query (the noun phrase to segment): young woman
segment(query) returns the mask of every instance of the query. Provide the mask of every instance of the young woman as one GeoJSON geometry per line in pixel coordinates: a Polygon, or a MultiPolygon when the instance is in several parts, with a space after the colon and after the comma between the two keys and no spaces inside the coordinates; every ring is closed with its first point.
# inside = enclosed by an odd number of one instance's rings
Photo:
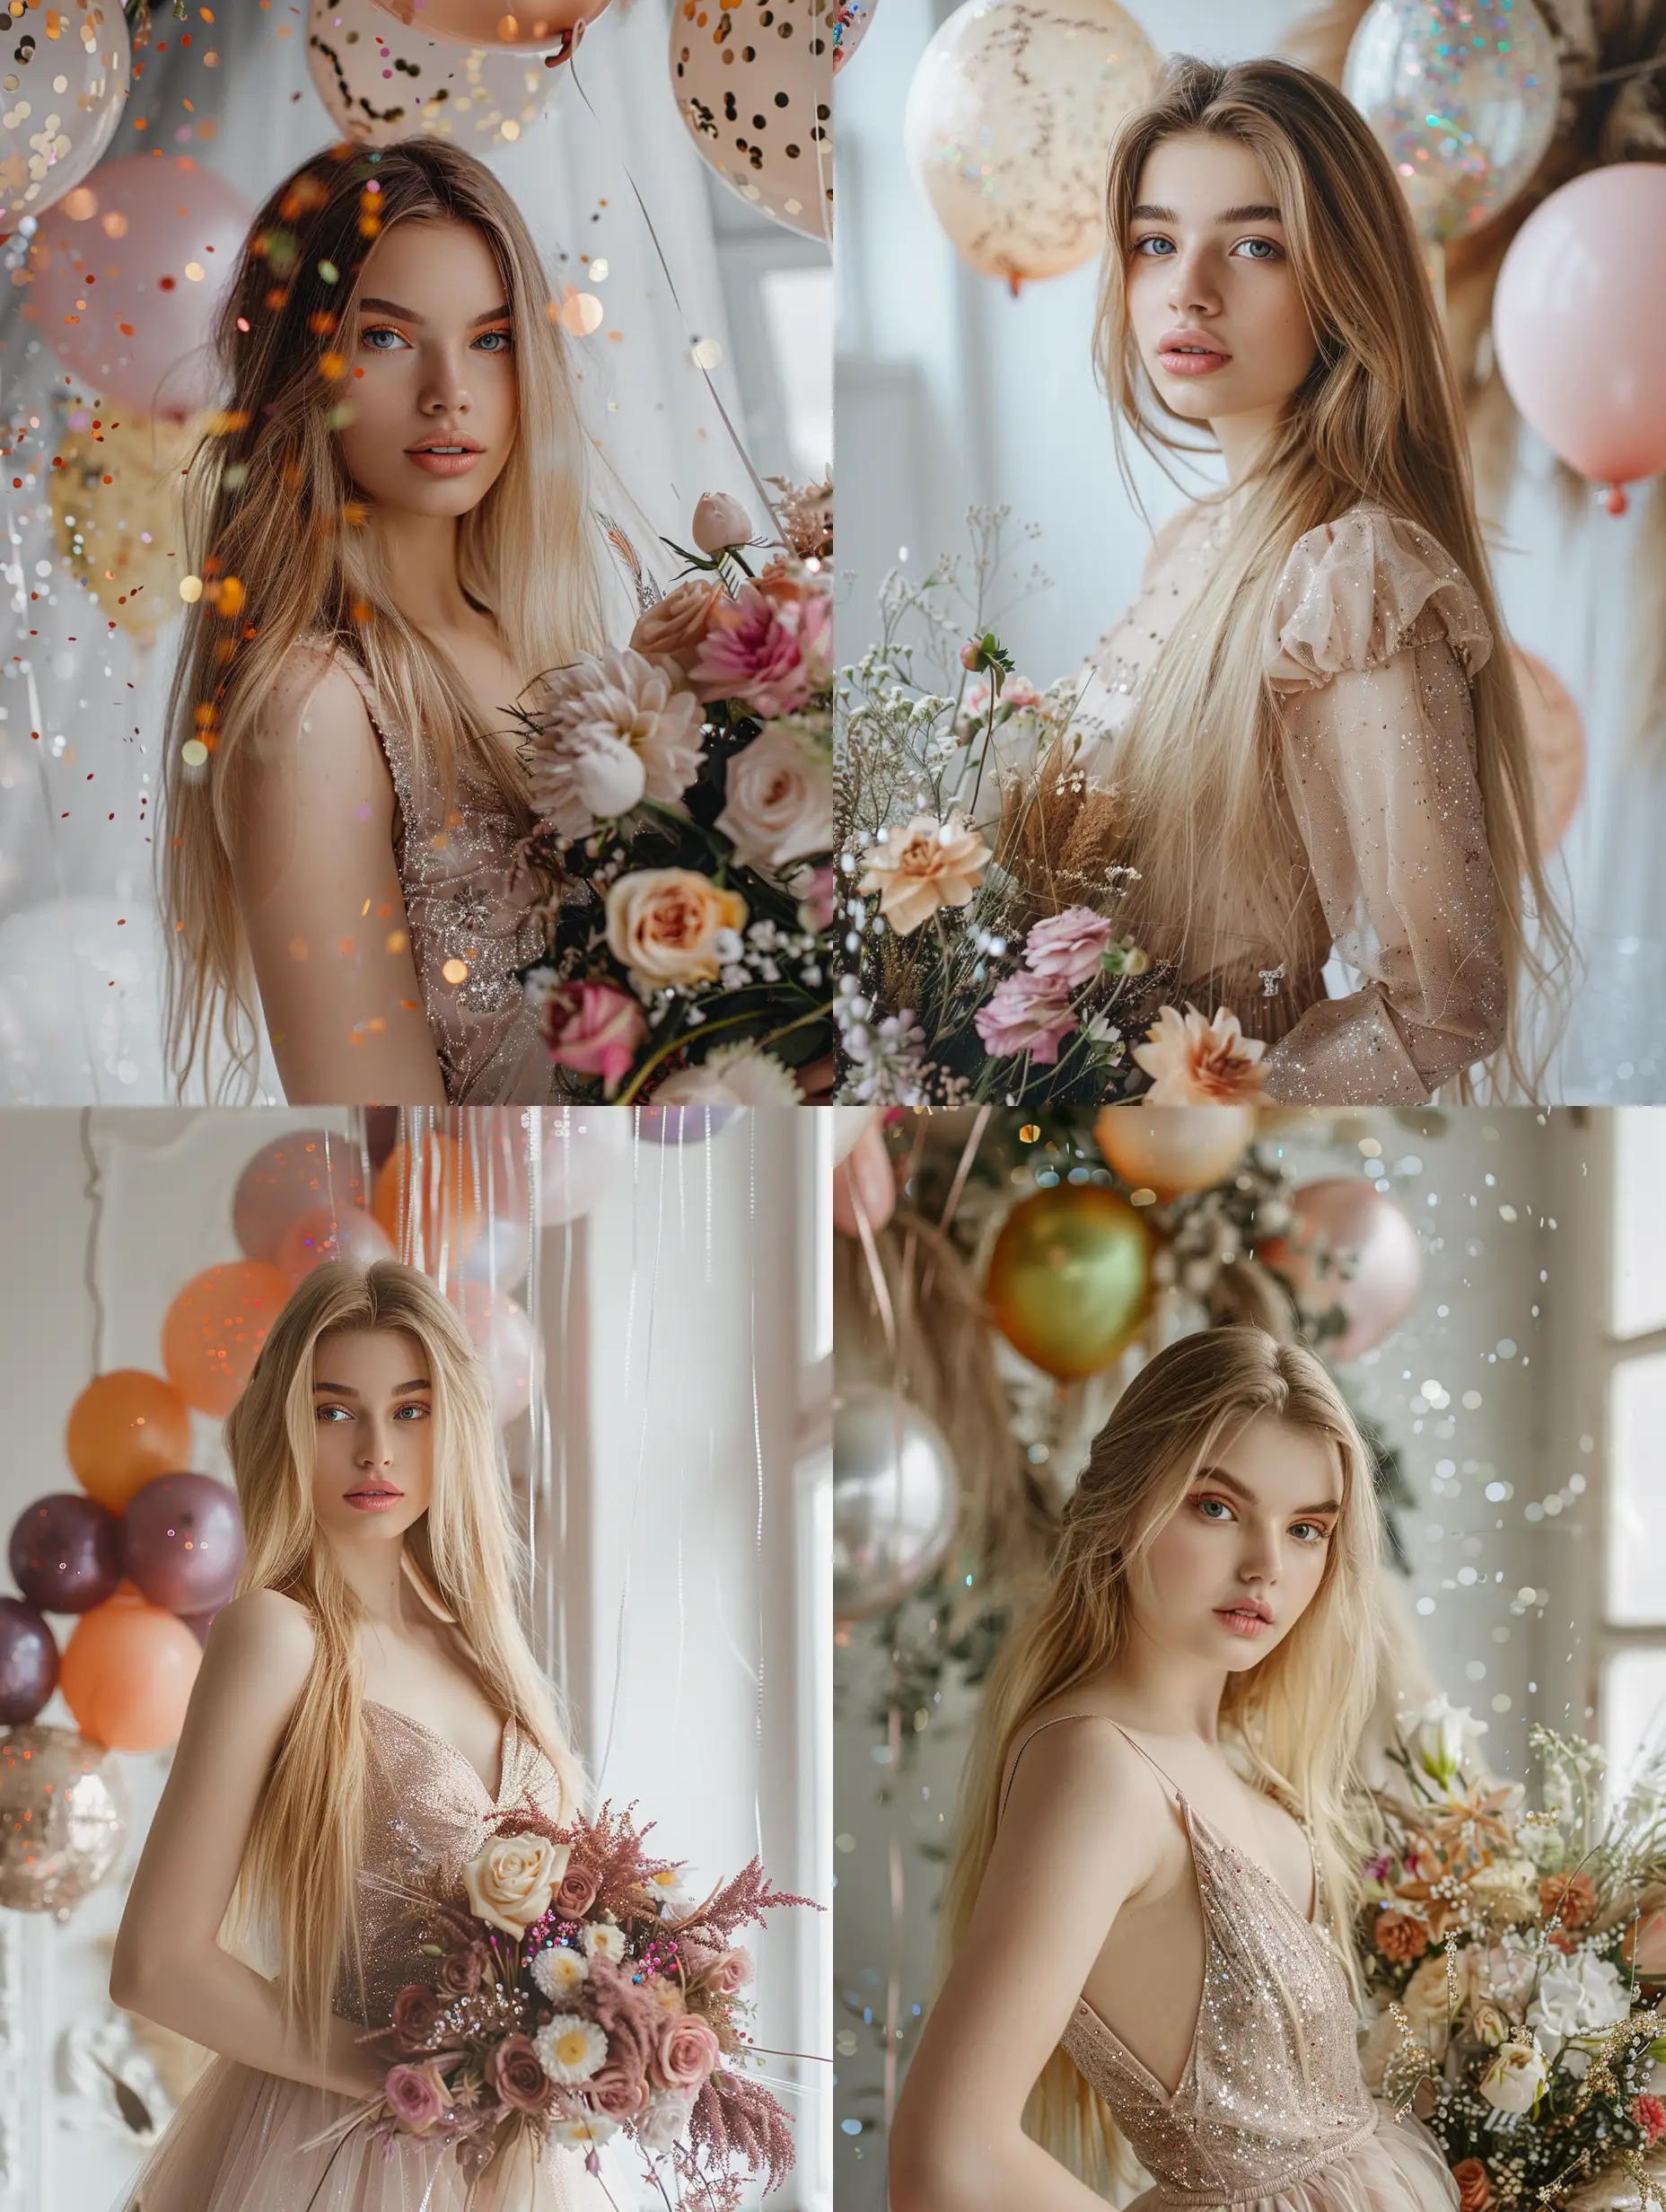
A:
{"type": "Polygon", "coordinates": [[[1344,1812],[1357,1743],[1377,1693],[1383,1638],[1376,1592],[1379,1533],[1364,1452],[1344,1401],[1316,1358],[1254,1328],[1225,1327],[1183,1338],[1153,1358],[1118,1400],[1067,1507],[1048,1588],[1032,1619],[1012,1631],[984,1699],[963,1787],[959,1848],[944,1905],[949,1971],[912,2061],[890,2139],[890,2206],[902,2212],[1091,2212],[1134,2153],[1155,2183],[1153,2204],[1303,2212],[1455,2212],[1459,2193],[1429,2137],[1414,2122],[1394,2123],[1372,2102],[1358,2060],[1348,1932],[1360,1885],[1344,1812]]]}
{"type": "Polygon", "coordinates": [[[1548,1045],[1529,1034],[1529,999],[1548,986],[1569,950],[1538,855],[1524,724],[1472,503],[1468,449],[1448,355],[1411,224],[1389,162],[1351,102],[1315,74],[1271,59],[1221,67],[1182,57],[1118,136],[1110,160],[1096,359],[1118,422],[1154,452],[1208,450],[1186,434],[1206,427],[1225,462],[1230,489],[1188,508],[1158,535],[1136,601],[1098,646],[1084,673],[1079,767],[1119,794],[1118,860],[1138,871],[1118,917],[1180,981],[1164,996],[1235,1012],[1248,1035],[1266,1040],[1267,1092],[1284,1102],[1407,1103],[1472,1093],[1478,1062],[1495,1094],[1532,1093],[1548,1045]],[[1351,995],[1328,999],[1321,972],[1334,948],[1362,979],[1351,995]]]}
{"type": "MultiPolygon", "coordinates": [[[[382,1886],[434,1868],[453,1881],[484,1842],[493,1813],[528,1803],[556,1819],[578,1808],[585,1783],[515,1616],[516,1563],[487,1383],[452,1307],[416,1269],[386,1260],[361,1274],[330,1263],[308,1275],[279,1315],[225,1431],[249,1545],[241,1592],[214,1620],[178,1750],[135,1877],[113,1958],[112,1997],[219,2054],[181,2107],[126,2203],[131,2212],[461,2212],[466,2187],[444,2146],[401,2136],[387,2158],[362,2125],[334,2142],[308,2148],[381,2087],[390,2049],[364,2040],[385,2025],[413,1956],[399,1896],[382,1886]]],[[[598,2212],[611,2200],[573,2150],[550,2151],[539,2212],[598,2212]]]]}
{"type": "Polygon", "coordinates": [[[446,143],[415,138],[373,153],[339,145],[312,158],[275,191],[256,217],[218,327],[232,397],[188,473],[188,546],[203,595],[190,612],[171,702],[161,882],[171,960],[167,1022],[171,1066],[180,1087],[215,1057],[222,1085],[252,1079],[258,1047],[257,996],[290,1102],[539,1103],[551,1094],[550,1063],[513,972],[541,950],[540,931],[509,888],[512,851],[531,820],[510,708],[536,675],[602,646],[601,524],[590,510],[583,430],[562,337],[533,241],[513,200],[481,162],[446,143]]]}

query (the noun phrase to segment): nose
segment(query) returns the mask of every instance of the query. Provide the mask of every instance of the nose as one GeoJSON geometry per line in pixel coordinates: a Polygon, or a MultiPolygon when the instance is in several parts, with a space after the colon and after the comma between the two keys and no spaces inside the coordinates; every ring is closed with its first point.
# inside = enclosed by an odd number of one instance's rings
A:
{"type": "Polygon", "coordinates": [[[1212,272],[1212,265],[1203,245],[1199,241],[1177,252],[1171,259],[1169,303],[1177,315],[1218,313],[1221,306],[1220,291],[1212,272]]]}
{"type": "Polygon", "coordinates": [[[434,417],[465,417],[469,410],[470,400],[463,356],[447,346],[434,348],[426,364],[419,403],[424,415],[434,417]]]}
{"type": "Polygon", "coordinates": [[[360,1431],[355,1455],[356,1463],[371,1470],[384,1469],[390,1465],[393,1455],[391,1424],[373,1410],[366,1413],[360,1424],[360,1431]]]}
{"type": "Polygon", "coordinates": [[[1241,1561],[1240,1576],[1246,1584],[1256,1587],[1277,1584],[1282,1565],[1282,1533],[1276,1523],[1256,1524],[1251,1530],[1244,1556],[1241,1561]]]}

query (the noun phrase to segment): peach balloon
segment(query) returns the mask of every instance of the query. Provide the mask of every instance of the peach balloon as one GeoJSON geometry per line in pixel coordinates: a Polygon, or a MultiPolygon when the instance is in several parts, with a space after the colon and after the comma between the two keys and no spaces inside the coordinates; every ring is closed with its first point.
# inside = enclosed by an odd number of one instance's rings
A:
{"type": "Polygon", "coordinates": [[[523,52],[565,45],[568,35],[601,14],[609,0],[375,0],[379,8],[399,22],[441,40],[477,48],[505,48],[523,52]]]}
{"type": "Polygon", "coordinates": [[[502,1427],[526,1411],[539,1374],[539,1346],[529,1318],[517,1301],[482,1282],[464,1280],[452,1293],[478,1358],[486,1368],[491,1382],[495,1416],[502,1427]]]}
{"type": "Polygon", "coordinates": [[[240,1248],[247,1259],[276,1263],[284,1237],[299,1216],[316,1213],[320,1207],[363,1208],[365,1199],[360,1147],[349,1138],[320,1127],[293,1129],[259,1149],[239,1174],[232,1204],[232,1226],[240,1248]]]}
{"type": "Polygon", "coordinates": [[[879,1126],[871,1124],[858,1137],[847,1158],[834,1170],[832,1207],[834,1228],[854,1238],[860,1234],[856,1207],[859,1200],[872,1230],[882,1229],[894,1211],[897,1196],[893,1169],[879,1126]]]}
{"type": "Polygon", "coordinates": [[[292,1282],[278,1266],[244,1260],[208,1268],[188,1281],[169,1308],[162,1325],[163,1363],[180,1395],[198,1411],[221,1418],[229,1413],[243,1390],[269,1328],[291,1295],[292,1282]]]}
{"type": "Polygon", "coordinates": [[[169,1747],[177,1742],[203,1653],[197,1637],[180,1619],[145,1600],[130,1583],[123,1583],[113,1596],[79,1619],[61,1657],[60,1687],[82,1734],[114,1750],[142,1753],[169,1747]]]}
{"type": "Polygon", "coordinates": [[[1162,1199],[1204,1189],[1223,1180],[1239,1161],[1255,1132],[1255,1109],[1241,1105],[1210,1105],[1147,1109],[1127,1105],[1103,1108],[1095,1119],[1093,1135],[1107,1163],[1133,1189],[1150,1189],[1162,1199]]]}
{"type": "Polygon", "coordinates": [[[79,1394],[69,1413],[66,1440],[66,1456],[76,1479],[88,1494],[112,1513],[121,1514],[135,1493],[157,1476],[186,1469],[190,1458],[190,1416],[187,1402],[168,1380],[145,1371],[121,1369],[100,1374],[79,1394]]]}
{"type": "Polygon", "coordinates": [[[1527,742],[1534,779],[1536,839],[1541,859],[1553,855],[1571,824],[1585,787],[1587,758],[1585,735],[1578,706],[1555,672],[1545,662],[1519,647],[1510,648],[1523,702],[1527,742]]]}
{"type": "Polygon", "coordinates": [[[432,1270],[438,1269],[443,1242],[447,1273],[460,1268],[481,1228],[482,1214],[477,1190],[485,1197],[487,1162],[480,1157],[478,1180],[474,1172],[478,1157],[473,1147],[462,1147],[442,1131],[427,1132],[416,1143],[405,1138],[396,1145],[378,1172],[373,1204],[373,1214],[399,1256],[432,1270]]]}
{"type": "Polygon", "coordinates": [[[394,1257],[392,1243],[378,1220],[358,1207],[336,1207],[326,1206],[303,1214],[289,1225],[278,1248],[276,1264],[294,1284],[324,1261],[339,1260],[363,1270],[376,1260],[394,1257]]]}
{"type": "Polygon", "coordinates": [[[1328,1358],[1348,1359],[1381,1342],[1411,1312],[1422,1284],[1422,1254],[1416,1230],[1399,1208],[1361,1177],[1325,1179],[1300,1188],[1291,1195],[1297,1223],[1291,1236],[1268,1239],[1257,1247],[1257,1257],[1293,1284],[1307,1307],[1320,1312],[1340,1307],[1346,1324],[1340,1335],[1327,1339],[1322,1348],[1328,1358]]]}

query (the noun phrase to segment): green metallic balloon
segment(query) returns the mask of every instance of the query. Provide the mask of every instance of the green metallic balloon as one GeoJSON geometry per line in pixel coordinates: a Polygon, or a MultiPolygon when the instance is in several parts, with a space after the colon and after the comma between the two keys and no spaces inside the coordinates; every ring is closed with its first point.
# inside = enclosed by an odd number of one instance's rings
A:
{"type": "Polygon", "coordinates": [[[990,1315],[1002,1334],[1033,1365],[1061,1380],[1078,1380],[1105,1368],[1136,1333],[1149,1308],[1153,1235],[1143,1217],[1123,1197],[1101,1185],[1064,1185],[1041,1189],[1015,1206],[994,1247],[986,1289],[990,1315]]]}

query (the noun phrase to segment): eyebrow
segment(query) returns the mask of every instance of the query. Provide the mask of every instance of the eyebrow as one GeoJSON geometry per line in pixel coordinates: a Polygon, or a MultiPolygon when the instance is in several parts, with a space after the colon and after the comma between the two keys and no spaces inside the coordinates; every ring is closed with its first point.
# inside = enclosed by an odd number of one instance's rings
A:
{"type": "MultiPolygon", "coordinates": [[[[1220,1487],[1228,1489],[1252,1505],[1259,1502],[1255,1494],[1225,1470],[1216,1466],[1206,1466],[1197,1470],[1194,1482],[1212,1481],[1220,1487]]],[[[1333,1514],[1340,1511],[1340,1502],[1334,1498],[1321,1503],[1294,1509],[1292,1517],[1333,1514]]]]}
{"type": "MultiPolygon", "coordinates": [[[[389,313],[399,319],[416,324],[425,323],[426,319],[416,312],[390,301],[373,296],[362,298],[358,303],[360,310],[373,310],[389,313]]],[[[481,324],[511,318],[513,310],[506,304],[472,319],[470,327],[481,324]]]]}
{"type": "MultiPolygon", "coordinates": [[[[359,1398],[361,1394],[353,1387],[316,1380],[312,1387],[315,1392],[326,1392],[336,1395],[359,1398]]],[[[433,1384],[425,1379],[404,1382],[396,1386],[390,1395],[399,1395],[411,1391],[431,1390],[433,1384]]]]}
{"type": "MultiPolygon", "coordinates": [[[[1282,215],[1276,206],[1245,204],[1223,210],[1213,220],[1223,225],[1246,221],[1283,221],[1282,215]]],[[[1131,210],[1131,219],[1148,219],[1175,224],[1180,219],[1174,209],[1150,204],[1140,204],[1131,210]]]]}

